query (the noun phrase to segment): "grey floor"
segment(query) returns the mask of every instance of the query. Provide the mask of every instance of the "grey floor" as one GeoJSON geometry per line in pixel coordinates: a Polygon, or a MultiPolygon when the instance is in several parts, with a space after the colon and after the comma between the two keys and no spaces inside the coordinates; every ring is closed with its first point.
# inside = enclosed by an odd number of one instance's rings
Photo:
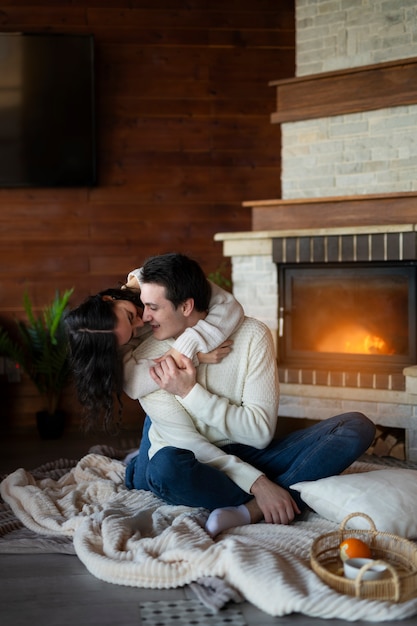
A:
{"type": "MultiPolygon", "coordinates": [[[[231,603],[217,614],[212,614],[197,600],[193,592],[186,588],[159,591],[118,586],[102,582],[90,574],[76,556],[56,554],[0,554],[0,626],[139,626],[191,625],[204,626],[220,626],[224,624],[231,626],[265,626],[273,624],[284,626],[316,626],[332,624],[342,626],[348,623],[342,620],[323,620],[296,614],[283,617],[271,617],[247,602],[237,604],[231,603]]],[[[58,441],[41,441],[35,433],[31,436],[9,438],[4,436],[0,443],[0,475],[21,467],[31,470],[46,462],[62,458],[78,459],[88,452],[90,446],[96,444],[106,444],[124,448],[135,444],[139,434],[125,432],[115,440],[100,436],[66,435],[58,441]]],[[[417,624],[417,616],[408,620],[387,622],[391,626],[417,624]]],[[[354,622],[360,626],[371,622],[354,622]]]]}

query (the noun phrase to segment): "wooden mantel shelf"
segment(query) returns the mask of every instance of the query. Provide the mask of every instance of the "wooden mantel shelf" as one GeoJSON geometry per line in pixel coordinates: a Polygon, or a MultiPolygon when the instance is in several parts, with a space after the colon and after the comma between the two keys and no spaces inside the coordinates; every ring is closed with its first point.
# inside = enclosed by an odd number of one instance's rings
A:
{"type": "Polygon", "coordinates": [[[252,207],[252,231],[287,230],[303,228],[340,227],[392,224],[417,223],[417,191],[411,192],[361,195],[318,198],[292,199],[276,199],[249,201],[242,203],[246,207],[252,207]]]}
{"type": "Polygon", "coordinates": [[[280,80],[270,82],[269,85],[276,88],[277,110],[271,116],[271,123],[280,123],[347,114],[417,103],[417,57],[390,62],[280,80]]]}

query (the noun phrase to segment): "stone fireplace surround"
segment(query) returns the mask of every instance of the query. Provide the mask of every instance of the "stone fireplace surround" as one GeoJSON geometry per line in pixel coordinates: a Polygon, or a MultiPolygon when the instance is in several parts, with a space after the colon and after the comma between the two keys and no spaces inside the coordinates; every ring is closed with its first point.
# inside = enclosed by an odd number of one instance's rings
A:
{"type": "MultiPolygon", "coordinates": [[[[271,116],[272,123],[281,125],[281,199],[261,200],[242,202],[252,210],[252,232],[217,234],[214,239],[223,243],[223,255],[231,258],[234,295],[243,303],[246,314],[266,322],[276,340],[278,325],[278,273],[272,248],[291,239],[299,253],[308,254],[317,239],[323,251],[330,248],[325,242],[327,236],[339,251],[348,243],[353,254],[363,250],[364,242],[371,242],[372,259],[377,248],[384,255],[398,235],[399,254],[403,255],[409,243],[415,249],[417,213],[415,129],[417,98],[417,57],[408,58],[415,50],[415,23],[407,9],[393,0],[374,2],[371,9],[359,3],[336,12],[334,4],[321,0],[296,0],[296,77],[269,83],[276,91],[276,110],[271,116]]],[[[358,380],[354,387],[348,379],[333,380],[330,372],[326,380],[303,380],[303,372],[281,372],[280,415],[297,418],[322,419],[347,410],[362,410],[379,426],[404,429],[406,437],[406,455],[409,460],[417,461],[417,365],[404,368],[401,384],[389,378],[383,386],[377,379],[368,381],[358,380]]]]}
{"type": "MultiPolygon", "coordinates": [[[[279,310],[277,256],[283,261],[294,262],[380,261],[417,260],[417,224],[390,224],[386,225],[345,226],[341,227],[254,231],[216,234],[215,240],[223,242],[223,255],[231,258],[234,296],[242,303],[246,314],[258,318],[269,327],[277,347],[278,315],[279,310]]],[[[365,381],[358,378],[353,385],[348,377],[332,376],[332,372],[315,377],[305,376],[302,370],[280,369],[280,415],[291,418],[324,419],[338,413],[354,410],[362,411],[379,426],[405,429],[406,459],[417,462],[417,364],[403,369],[402,380],[389,375],[382,379],[376,375],[365,381]]]]}

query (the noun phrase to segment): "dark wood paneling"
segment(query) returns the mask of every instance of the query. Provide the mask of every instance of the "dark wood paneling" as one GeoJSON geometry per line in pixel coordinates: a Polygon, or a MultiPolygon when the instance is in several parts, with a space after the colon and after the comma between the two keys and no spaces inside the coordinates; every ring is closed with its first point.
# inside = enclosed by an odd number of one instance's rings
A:
{"type": "MultiPolygon", "coordinates": [[[[0,189],[0,316],[22,315],[22,296],[26,287],[39,309],[52,298],[55,289],[75,288],[72,304],[80,302],[86,295],[123,282],[128,270],[141,264],[149,255],[176,250],[195,257],[207,272],[214,271],[223,261],[221,243],[213,241],[214,233],[250,229],[251,211],[241,203],[252,197],[280,197],[280,128],[269,123],[274,106],[274,95],[269,80],[294,76],[295,55],[294,0],[162,0],[7,0],[2,3],[0,20],[3,31],[66,32],[91,33],[95,36],[98,151],[98,185],[91,189],[0,189]]],[[[15,427],[33,425],[34,397],[27,383],[11,386],[10,414],[15,427]]],[[[126,418],[135,423],[138,417],[138,403],[127,403],[126,418]]],[[[77,424],[77,404],[72,401],[73,427],[77,424]]]]}
{"type": "Polygon", "coordinates": [[[366,66],[284,80],[272,81],[270,85],[276,87],[276,112],[271,115],[271,122],[279,123],[345,114],[412,104],[417,103],[417,58],[411,58],[370,66],[366,66]]]}

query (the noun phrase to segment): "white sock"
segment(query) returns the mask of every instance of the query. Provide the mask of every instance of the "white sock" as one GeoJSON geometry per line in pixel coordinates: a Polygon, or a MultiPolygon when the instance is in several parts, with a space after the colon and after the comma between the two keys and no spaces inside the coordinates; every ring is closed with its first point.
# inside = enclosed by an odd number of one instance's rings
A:
{"type": "Polygon", "coordinates": [[[244,504],[237,507],[226,507],[213,510],[210,514],[205,525],[205,529],[211,537],[214,537],[221,532],[230,528],[250,524],[251,522],[249,510],[244,504]]]}

